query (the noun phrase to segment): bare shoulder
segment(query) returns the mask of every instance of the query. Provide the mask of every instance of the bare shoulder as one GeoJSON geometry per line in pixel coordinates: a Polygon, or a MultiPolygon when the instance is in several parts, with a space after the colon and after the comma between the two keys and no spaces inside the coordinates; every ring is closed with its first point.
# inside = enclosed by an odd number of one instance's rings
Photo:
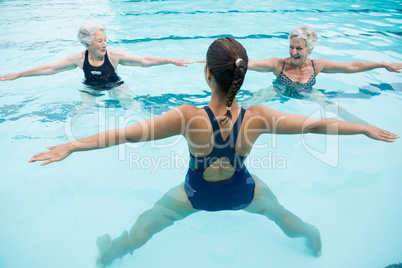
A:
{"type": "Polygon", "coordinates": [[[276,75],[279,76],[279,75],[282,70],[283,66],[284,66],[286,61],[289,58],[276,58],[274,64],[276,65],[274,66],[276,70],[276,75]]]}
{"type": "Polygon", "coordinates": [[[284,63],[285,59],[283,58],[271,58],[269,59],[267,59],[267,61],[270,60],[269,61],[273,68],[274,67],[278,69],[281,69],[284,63]]]}
{"type": "Polygon", "coordinates": [[[108,53],[110,61],[115,65],[119,64],[131,66],[139,66],[139,64],[138,64],[141,60],[142,57],[138,55],[128,52],[120,50],[108,50],[108,53]]]}
{"type": "Polygon", "coordinates": [[[276,114],[278,111],[270,107],[262,105],[254,105],[256,106],[252,106],[246,109],[247,111],[248,116],[263,116],[268,114],[268,115],[272,114],[276,114]]]}
{"type": "Polygon", "coordinates": [[[137,55],[130,53],[126,51],[118,50],[109,50],[109,49],[107,50],[109,58],[114,58],[120,60],[120,59],[124,59],[129,57],[133,57],[137,56],[137,55]]]}
{"type": "Polygon", "coordinates": [[[120,50],[113,50],[107,49],[108,56],[111,57],[117,57],[123,55],[124,55],[125,52],[120,50]]]}
{"type": "Polygon", "coordinates": [[[269,124],[270,124],[278,118],[282,113],[272,108],[262,105],[257,105],[251,107],[246,110],[245,119],[250,125],[251,126],[255,128],[260,128],[260,127],[264,128],[269,124]]]}
{"type": "Polygon", "coordinates": [[[261,65],[268,67],[276,67],[276,65],[279,65],[283,63],[284,59],[282,58],[266,58],[268,59],[258,60],[252,60],[256,62],[257,62],[261,65]]]}
{"type": "Polygon", "coordinates": [[[313,63],[314,63],[314,67],[316,71],[316,73],[320,73],[318,72],[323,71],[326,69],[331,67],[335,62],[325,59],[312,59],[313,63]]]}
{"type": "Polygon", "coordinates": [[[73,65],[78,66],[81,68],[82,68],[85,55],[85,51],[81,51],[83,52],[74,53],[69,55],[55,63],[57,65],[67,66],[71,66],[73,65]]]}
{"type": "Polygon", "coordinates": [[[84,59],[85,55],[85,51],[81,51],[83,52],[74,53],[67,56],[64,58],[71,60],[76,61],[80,59],[84,59]]]}
{"type": "Polygon", "coordinates": [[[178,107],[173,110],[176,110],[183,115],[183,118],[185,118],[187,122],[197,116],[203,116],[206,114],[204,109],[201,109],[193,105],[182,105],[178,107]]]}
{"type": "Polygon", "coordinates": [[[286,59],[284,58],[272,58],[271,60],[272,72],[277,76],[279,76],[280,72],[281,72],[282,68],[284,65],[286,59]]]}
{"type": "Polygon", "coordinates": [[[117,50],[113,50],[107,49],[107,53],[108,57],[111,62],[115,62],[117,63],[122,58],[124,58],[124,51],[117,50]]]}
{"type": "Polygon", "coordinates": [[[272,62],[277,65],[283,65],[283,64],[285,60],[285,58],[272,58],[272,62]]]}

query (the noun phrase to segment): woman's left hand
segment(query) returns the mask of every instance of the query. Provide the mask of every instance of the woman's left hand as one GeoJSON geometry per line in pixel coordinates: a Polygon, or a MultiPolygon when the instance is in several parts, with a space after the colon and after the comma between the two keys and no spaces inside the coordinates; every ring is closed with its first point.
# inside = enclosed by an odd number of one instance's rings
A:
{"type": "Polygon", "coordinates": [[[396,72],[400,73],[401,72],[400,69],[402,69],[402,63],[390,63],[385,66],[385,67],[388,71],[392,72],[396,72]]]}

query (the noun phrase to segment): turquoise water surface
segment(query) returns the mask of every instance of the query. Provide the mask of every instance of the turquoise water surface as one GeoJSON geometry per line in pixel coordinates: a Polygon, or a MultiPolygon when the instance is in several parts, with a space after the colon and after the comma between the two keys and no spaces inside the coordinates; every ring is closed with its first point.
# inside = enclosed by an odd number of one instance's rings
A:
{"type": "MultiPolygon", "coordinates": [[[[108,232],[114,237],[130,227],[143,211],[150,208],[165,192],[183,181],[188,161],[188,149],[184,140],[177,137],[145,144],[123,145],[114,148],[75,154],[62,162],[43,167],[26,161],[33,155],[52,145],[107,129],[119,127],[162,113],[181,104],[206,105],[210,97],[210,91],[204,80],[203,64],[197,63],[185,68],[170,65],[147,68],[119,66],[119,74],[135,95],[135,100],[143,108],[132,112],[123,109],[106,95],[98,100],[104,104],[92,108],[72,125],[68,124],[80,105],[83,71],[78,69],[50,76],[30,77],[0,83],[0,267],[95,267],[96,237],[108,232]]],[[[374,141],[362,136],[334,136],[302,135],[273,137],[268,135],[259,140],[247,163],[248,169],[267,183],[283,205],[304,220],[317,226],[322,234],[323,254],[319,259],[309,255],[301,240],[287,238],[275,224],[262,217],[242,212],[197,213],[158,234],[141,249],[113,263],[112,267],[277,267],[324,268],[355,267],[382,268],[402,261],[401,170],[401,140],[391,144],[374,141]]],[[[54,61],[85,49],[75,37],[79,26],[85,20],[98,20],[106,25],[110,49],[127,51],[134,54],[189,59],[203,59],[210,43],[218,37],[233,36],[246,47],[250,58],[288,57],[288,33],[292,27],[305,23],[312,25],[320,36],[311,58],[325,58],[336,61],[373,61],[402,62],[402,1],[183,1],[79,1],[14,1],[0,1],[0,75],[16,72],[54,61]]],[[[368,122],[398,134],[402,134],[402,80],[400,74],[379,69],[357,74],[319,74],[316,88],[351,113],[368,122]]],[[[282,98],[274,101],[259,99],[259,103],[286,112],[315,116],[334,116],[312,101],[282,98]]],[[[255,92],[266,89],[271,85],[275,75],[249,72],[237,100],[243,103],[253,98],[255,92]]]]}

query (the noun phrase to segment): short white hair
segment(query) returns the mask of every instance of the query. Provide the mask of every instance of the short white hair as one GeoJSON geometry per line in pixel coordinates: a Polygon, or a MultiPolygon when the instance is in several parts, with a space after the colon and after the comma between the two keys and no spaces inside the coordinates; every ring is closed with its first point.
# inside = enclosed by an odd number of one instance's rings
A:
{"type": "Polygon", "coordinates": [[[80,27],[77,35],[80,42],[85,46],[86,44],[90,45],[93,41],[94,35],[98,30],[100,30],[104,32],[106,31],[106,27],[101,23],[93,21],[88,21],[83,23],[82,23],[80,27]]]}
{"type": "Polygon", "coordinates": [[[289,35],[289,39],[290,41],[295,38],[297,40],[301,38],[301,39],[305,40],[307,48],[311,51],[314,47],[318,38],[316,31],[309,25],[300,25],[298,26],[293,28],[289,35]]]}

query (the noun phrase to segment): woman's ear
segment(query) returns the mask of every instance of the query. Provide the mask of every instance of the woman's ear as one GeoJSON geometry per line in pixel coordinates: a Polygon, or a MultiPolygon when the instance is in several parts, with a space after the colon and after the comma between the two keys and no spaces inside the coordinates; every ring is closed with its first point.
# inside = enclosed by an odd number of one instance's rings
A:
{"type": "Polygon", "coordinates": [[[209,68],[205,66],[205,75],[207,80],[211,80],[213,76],[212,73],[209,68]]]}

